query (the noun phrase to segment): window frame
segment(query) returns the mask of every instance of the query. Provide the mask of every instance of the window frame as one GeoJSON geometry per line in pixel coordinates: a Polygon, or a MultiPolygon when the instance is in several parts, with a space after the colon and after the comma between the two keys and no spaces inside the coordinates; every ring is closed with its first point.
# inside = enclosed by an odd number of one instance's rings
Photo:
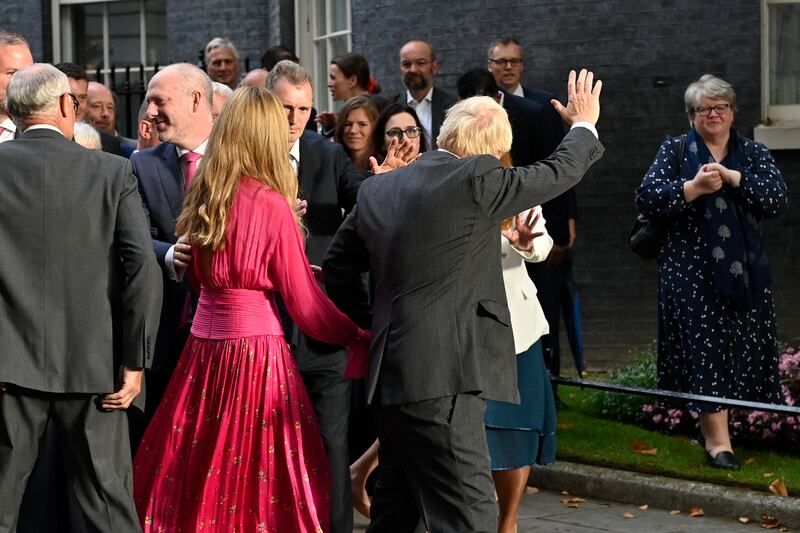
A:
{"type": "Polygon", "coordinates": [[[769,8],[774,5],[789,4],[800,4],[800,0],[761,0],[761,18],[762,22],[761,41],[761,88],[762,92],[761,107],[761,116],[762,122],[765,126],[782,125],[800,126],[800,103],[787,105],[771,105],[770,100],[770,39],[769,8]]]}
{"type": "MultiPolygon", "coordinates": [[[[51,0],[51,17],[53,56],[53,63],[65,61],[73,62],[75,55],[72,46],[73,23],[71,6],[75,5],[92,4],[102,4],[103,52],[103,67],[101,71],[103,78],[103,83],[108,86],[111,82],[109,18],[109,4],[124,0],[51,0]]],[[[138,0],[139,8],[139,56],[140,64],[144,66],[145,73],[153,73],[156,65],[147,65],[147,21],[146,0],[138,0]]],[[[114,68],[114,74],[120,74],[125,72],[125,67],[114,68]]]]}
{"type": "Polygon", "coordinates": [[[331,31],[332,19],[332,3],[338,0],[325,0],[325,22],[317,20],[317,12],[315,8],[315,0],[295,0],[295,34],[296,38],[295,49],[302,65],[312,74],[314,93],[314,103],[317,110],[326,111],[335,109],[335,105],[327,88],[327,76],[323,79],[318,79],[316,74],[321,71],[320,67],[324,66],[327,73],[327,66],[333,58],[331,42],[335,38],[346,37],[346,48],[348,52],[352,51],[352,17],[351,0],[340,0],[345,2],[346,16],[346,29],[337,31],[331,31]],[[318,44],[325,41],[325,57],[321,57],[318,44]],[[324,28],[319,27],[324,24],[324,28]]]}

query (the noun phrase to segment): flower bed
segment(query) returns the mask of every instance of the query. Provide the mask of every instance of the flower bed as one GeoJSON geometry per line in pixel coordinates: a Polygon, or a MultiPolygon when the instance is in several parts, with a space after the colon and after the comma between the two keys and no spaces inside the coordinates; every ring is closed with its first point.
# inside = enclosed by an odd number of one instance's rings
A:
{"type": "MultiPolygon", "coordinates": [[[[616,393],[592,391],[591,410],[598,416],[640,425],[670,434],[689,435],[697,434],[697,414],[685,408],[649,402],[645,397],[616,393]]],[[[730,415],[731,434],[739,444],[762,445],[766,443],[779,448],[796,450],[800,442],[800,418],[779,414],[760,411],[731,410],[730,415]]],[[[787,405],[795,405],[800,399],[800,351],[792,347],[786,347],[778,360],[782,392],[787,405]]],[[[646,388],[657,388],[655,354],[651,351],[635,360],[631,365],[616,372],[612,377],[612,382],[646,388]]]]}

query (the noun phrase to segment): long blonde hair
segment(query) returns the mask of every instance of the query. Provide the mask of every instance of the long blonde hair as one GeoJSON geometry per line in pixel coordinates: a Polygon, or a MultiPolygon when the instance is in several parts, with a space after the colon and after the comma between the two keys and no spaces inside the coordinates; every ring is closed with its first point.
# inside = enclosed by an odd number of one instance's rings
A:
{"type": "Polygon", "coordinates": [[[187,193],[176,227],[176,235],[187,235],[191,244],[218,250],[226,245],[226,233],[229,210],[238,185],[243,177],[250,177],[260,182],[283,196],[289,205],[293,206],[298,193],[298,180],[291,167],[287,148],[288,136],[288,124],[285,111],[280,101],[272,92],[260,87],[242,87],[237,89],[225,105],[217,119],[209,139],[204,157],[187,193]]]}

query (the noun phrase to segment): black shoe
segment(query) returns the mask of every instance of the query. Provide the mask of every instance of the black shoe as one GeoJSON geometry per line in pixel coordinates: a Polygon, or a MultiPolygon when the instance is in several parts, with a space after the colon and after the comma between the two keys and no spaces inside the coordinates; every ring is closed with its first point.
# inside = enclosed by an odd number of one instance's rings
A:
{"type": "Polygon", "coordinates": [[[732,452],[724,451],[719,453],[713,457],[707,451],[707,460],[709,465],[714,468],[730,470],[740,470],[740,464],[732,452]]]}

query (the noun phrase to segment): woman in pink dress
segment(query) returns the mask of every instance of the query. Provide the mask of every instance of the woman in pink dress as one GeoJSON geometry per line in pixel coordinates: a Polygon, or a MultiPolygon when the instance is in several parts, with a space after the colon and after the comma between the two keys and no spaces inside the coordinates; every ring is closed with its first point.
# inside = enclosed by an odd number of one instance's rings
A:
{"type": "Polygon", "coordinates": [[[217,119],[201,168],[195,176],[177,224],[177,233],[188,236],[193,245],[192,278],[202,289],[190,336],[163,400],[142,441],[134,462],[134,496],[144,531],[325,532],[329,515],[330,485],[328,467],[314,412],[285,339],[273,297],[280,292],[294,321],[308,334],[322,341],[351,348],[348,372],[354,376],[364,371],[369,334],[352,323],[320,291],[306,259],[298,220],[290,206],[297,196],[298,183],[286,155],[287,123],[284,109],[277,98],[264,88],[248,87],[236,91],[217,119]]]}

